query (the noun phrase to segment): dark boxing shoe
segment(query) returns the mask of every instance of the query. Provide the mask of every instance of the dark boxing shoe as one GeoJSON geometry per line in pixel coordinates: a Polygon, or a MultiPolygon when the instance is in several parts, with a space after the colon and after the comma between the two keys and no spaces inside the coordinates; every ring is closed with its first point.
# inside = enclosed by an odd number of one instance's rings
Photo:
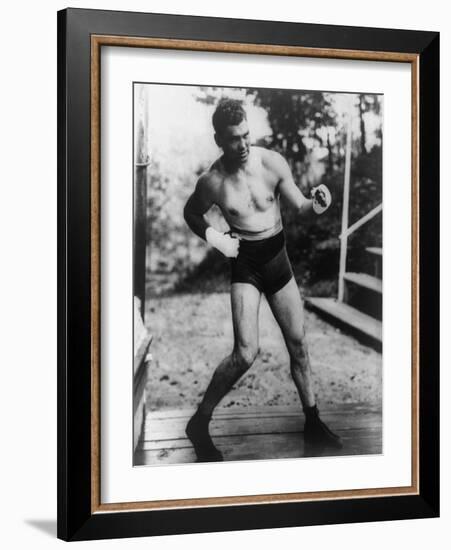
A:
{"type": "Polygon", "coordinates": [[[339,449],[343,448],[343,443],[340,437],[331,431],[323,421],[319,417],[318,411],[315,404],[315,406],[304,410],[306,417],[304,431],[304,440],[307,445],[320,448],[332,448],[339,449]]]}
{"type": "Polygon", "coordinates": [[[210,462],[223,461],[223,455],[215,446],[210,436],[208,428],[209,420],[198,413],[195,413],[188,423],[185,431],[194,448],[198,462],[210,462]]]}

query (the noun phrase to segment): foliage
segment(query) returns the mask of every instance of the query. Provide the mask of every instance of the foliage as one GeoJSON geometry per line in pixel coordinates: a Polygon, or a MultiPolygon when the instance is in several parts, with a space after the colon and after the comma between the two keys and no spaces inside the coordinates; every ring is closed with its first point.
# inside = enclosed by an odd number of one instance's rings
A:
{"type": "MultiPolygon", "coordinates": [[[[255,107],[265,111],[270,132],[258,142],[282,153],[289,163],[296,183],[307,197],[312,188],[320,183],[327,184],[334,200],[326,214],[301,220],[292,209],[282,204],[282,211],[289,255],[294,265],[300,283],[321,293],[335,292],[338,269],[344,180],[347,112],[351,111],[354,119],[352,147],[349,225],[359,219],[382,201],[382,106],[378,95],[337,94],[307,91],[256,89],[234,89],[233,93],[255,107]]],[[[200,173],[209,166],[203,157],[192,170],[178,168],[170,174],[155,160],[149,174],[148,191],[148,240],[150,244],[151,271],[175,274],[176,286],[179,290],[188,289],[197,284],[216,289],[215,284],[225,285],[228,268],[226,260],[191,233],[182,216],[183,207],[200,173]]],[[[359,271],[372,268],[364,247],[382,245],[382,223],[380,214],[349,237],[348,268],[359,271]]],[[[221,96],[232,93],[231,89],[202,87],[197,89],[196,101],[211,113],[221,96]]],[[[185,145],[179,147],[173,157],[173,163],[182,165],[197,145],[185,145]],[[190,153],[183,153],[183,147],[190,147],[190,153]]],[[[217,213],[213,213],[216,223],[220,223],[217,213]]]]}

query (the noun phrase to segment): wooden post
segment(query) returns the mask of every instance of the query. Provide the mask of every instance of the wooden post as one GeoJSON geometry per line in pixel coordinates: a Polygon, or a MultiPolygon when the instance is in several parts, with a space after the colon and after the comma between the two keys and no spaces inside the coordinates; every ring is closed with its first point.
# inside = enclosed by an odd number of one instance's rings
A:
{"type": "Polygon", "coordinates": [[[347,123],[347,135],[346,144],[345,167],[342,218],[340,250],[339,278],[338,283],[338,301],[343,302],[344,296],[344,276],[346,269],[347,245],[348,237],[347,233],[349,213],[350,172],[351,168],[352,131],[352,125],[351,104],[350,102],[347,123]]]}
{"type": "Polygon", "coordinates": [[[133,433],[134,451],[136,451],[141,438],[146,414],[146,393],[148,366],[147,354],[151,340],[151,336],[144,324],[145,301],[146,262],[147,180],[147,169],[149,165],[148,138],[148,105],[145,87],[141,85],[134,105],[136,116],[134,190],[134,224],[133,247],[133,282],[134,304],[134,374],[133,397],[133,433]]]}
{"type": "Polygon", "coordinates": [[[147,180],[147,168],[149,164],[148,141],[148,110],[147,97],[144,86],[142,86],[135,107],[137,110],[137,121],[134,186],[134,236],[133,259],[133,274],[134,296],[139,298],[140,302],[140,312],[144,321],[145,299],[146,261],[146,224],[147,180]]]}

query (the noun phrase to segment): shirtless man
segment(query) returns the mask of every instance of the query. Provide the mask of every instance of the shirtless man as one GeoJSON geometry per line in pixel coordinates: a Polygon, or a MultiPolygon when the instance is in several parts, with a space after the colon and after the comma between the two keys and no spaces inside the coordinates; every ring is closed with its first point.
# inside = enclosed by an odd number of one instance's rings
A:
{"type": "Polygon", "coordinates": [[[324,184],[316,188],[310,199],[305,197],[294,182],[289,165],[279,153],[251,145],[246,115],[241,103],[235,100],[225,99],[219,103],[213,116],[216,143],[224,152],[200,178],[184,209],[184,217],[191,230],[231,260],[231,300],[234,336],[233,352],[222,361],[216,369],[197,410],[188,423],[186,431],[200,462],[224,460],[222,454],[215,446],[210,436],[208,427],[214,409],[237,381],[253,364],[259,351],[258,332],[258,316],[261,294],[264,293],[283,334],[290,358],[291,373],[302,403],[305,419],[304,437],[306,443],[319,446],[341,448],[341,440],[320,420],[316,405],[310,364],[304,330],[303,304],[286,251],[279,203],[281,197],[298,210],[300,217],[312,211],[320,214],[330,205],[331,196],[324,184]],[[204,217],[213,204],[218,205],[231,230],[224,234],[209,226],[204,217]]]}

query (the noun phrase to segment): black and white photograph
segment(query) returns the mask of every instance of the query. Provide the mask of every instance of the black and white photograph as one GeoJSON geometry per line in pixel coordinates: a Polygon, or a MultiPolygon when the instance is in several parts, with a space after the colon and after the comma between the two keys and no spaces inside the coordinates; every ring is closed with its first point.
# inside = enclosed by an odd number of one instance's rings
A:
{"type": "Polygon", "coordinates": [[[383,95],[370,93],[183,85],[135,82],[133,86],[134,132],[134,317],[135,366],[134,395],[134,466],[228,461],[382,454],[382,201],[383,95]]]}
{"type": "Polygon", "coordinates": [[[297,548],[371,550],[400,546],[420,550],[450,538],[451,399],[446,395],[451,383],[451,217],[447,211],[451,200],[451,131],[451,33],[446,2],[402,4],[387,0],[364,6],[359,2],[226,2],[155,0],[151,3],[113,0],[38,3],[27,0],[4,8],[2,76],[2,259],[3,365],[2,546],[7,549],[52,550],[64,542],[83,542],[83,550],[98,550],[100,544],[127,550],[206,550],[297,548]]]}

